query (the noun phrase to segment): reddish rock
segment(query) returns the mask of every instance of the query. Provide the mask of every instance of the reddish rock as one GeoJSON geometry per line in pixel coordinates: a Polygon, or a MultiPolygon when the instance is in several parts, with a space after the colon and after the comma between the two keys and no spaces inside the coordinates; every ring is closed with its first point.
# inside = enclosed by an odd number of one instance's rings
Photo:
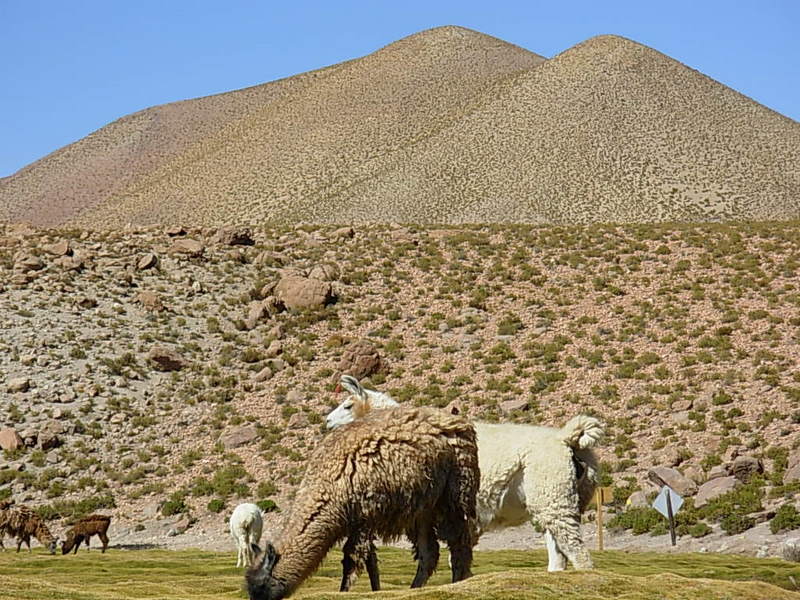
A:
{"type": "Polygon", "coordinates": [[[0,430],[0,449],[7,451],[13,451],[19,449],[24,445],[24,441],[16,431],[12,428],[4,428],[0,430]]]}
{"type": "Polygon", "coordinates": [[[340,373],[351,375],[357,379],[361,379],[375,373],[385,370],[386,367],[376,347],[366,340],[360,340],[349,345],[343,354],[337,368],[340,373]]]}

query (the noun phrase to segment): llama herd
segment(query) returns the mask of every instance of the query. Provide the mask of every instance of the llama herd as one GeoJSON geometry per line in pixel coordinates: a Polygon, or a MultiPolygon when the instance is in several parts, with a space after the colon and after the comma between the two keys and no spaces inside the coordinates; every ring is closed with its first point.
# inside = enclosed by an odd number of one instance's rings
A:
{"type": "MultiPolygon", "coordinates": [[[[17,537],[17,552],[20,552],[23,541],[31,552],[30,541],[32,537],[38,540],[51,554],[55,554],[59,540],[54,537],[42,519],[29,507],[15,504],[11,501],[3,500],[0,504],[0,549],[4,550],[3,537],[17,537]]],[[[112,517],[106,515],[92,514],[78,520],[66,533],[62,546],[62,554],[66,554],[73,550],[77,553],[78,548],[83,541],[89,549],[89,538],[96,534],[102,542],[102,552],[106,551],[109,540],[106,534],[112,517]]]]}
{"type": "Polygon", "coordinates": [[[580,519],[594,493],[597,482],[597,461],[591,449],[603,436],[603,428],[597,419],[579,414],[561,428],[475,422],[439,409],[402,407],[387,394],[364,388],[355,378],[345,375],[341,382],[351,395],[326,417],[327,427],[332,430],[314,451],[280,536],[262,550],[258,545],[262,523],[255,505],[239,505],[231,517],[231,532],[239,549],[239,562],[249,566],[245,580],[250,600],[276,600],[288,596],[315,570],[333,545],[344,540],[340,591],[349,591],[359,572],[366,568],[373,591],[381,589],[374,539],[389,541],[405,535],[412,545],[418,569],[410,587],[422,587],[438,565],[440,540],[448,543],[453,583],[471,576],[472,550],[482,532],[532,522],[545,530],[550,572],[564,570],[569,560],[577,570],[593,567],[580,533],[580,519]]]}
{"type": "MultiPolygon", "coordinates": [[[[308,466],[279,537],[260,547],[263,519],[258,505],[239,504],[230,516],[229,527],[238,549],[237,566],[247,566],[245,584],[251,600],[276,600],[289,596],[314,572],[335,543],[343,542],[341,591],[349,590],[362,570],[366,570],[373,591],[381,589],[375,539],[387,542],[406,536],[418,566],[410,587],[422,587],[438,566],[440,541],[449,547],[452,582],[470,578],[474,546],[484,532],[529,522],[543,528],[548,552],[548,571],[561,571],[570,563],[578,570],[593,566],[580,532],[581,515],[593,497],[597,482],[597,461],[592,449],[604,435],[601,423],[591,416],[577,415],[560,428],[475,422],[450,411],[424,407],[403,407],[387,394],[364,388],[357,379],[344,374],[340,382],[350,395],[325,418],[330,431],[308,458],[308,466]]],[[[0,549],[4,535],[18,538],[17,551],[34,537],[54,555],[58,541],[30,508],[0,500],[0,549]]],[[[96,514],[81,519],[66,534],[61,553],[74,552],[93,535],[98,535],[105,551],[110,517],[96,514]]]]}

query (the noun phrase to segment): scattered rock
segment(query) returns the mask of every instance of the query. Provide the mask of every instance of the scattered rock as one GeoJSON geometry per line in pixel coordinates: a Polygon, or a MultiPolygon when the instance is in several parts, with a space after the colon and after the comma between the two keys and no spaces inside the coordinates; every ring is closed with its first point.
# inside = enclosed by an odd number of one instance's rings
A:
{"type": "Polygon", "coordinates": [[[157,370],[164,371],[177,371],[182,369],[190,364],[174,349],[158,345],[150,349],[147,356],[148,360],[152,362],[157,370]]]}
{"type": "Polygon", "coordinates": [[[750,456],[738,456],[733,462],[731,466],[731,471],[734,477],[745,483],[748,482],[753,475],[763,472],[763,465],[760,460],[750,456]]]}
{"type": "Polygon", "coordinates": [[[250,246],[256,244],[252,236],[252,231],[248,228],[234,228],[227,227],[218,229],[211,241],[216,244],[233,246],[234,245],[246,245],[250,246]]]}
{"type": "Polygon", "coordinates": [[[148,253],[143,256],[137,261],[137,269],[141,271],[153,268],[158,265],[158,256],[153,253],[148,253]]]}
{"type": "Polygon", "coordinates": [[[205,249],[203,244],[196,240],[188,238],[180,238],[174,240],[168,251],[168,253],[182,255],[194,258],[202,256],[205,249]]]}
{"type": "Polygon", "coordinates": [[[22,447],[24,444],[23,438],[12,428],[4,428],[0,430],[0,449],[7,451],[14,451],[22,447]]]}
{"type": "Polygon", "coordinates": [[[330,283],[316,279],[293,275],[282,277],[275,288],[276,296],[288,309],[299,309],[320,308],[334,301],[330,283]]]}
{"type": "Polygon", "coordinates": [[[312,268],[308,275],[309,278],[316,279],[322,281],[332,281],[337,280],[340,276],[340,270],[336,265],[330,264],[319,264],[312,268]]]}
{"type": "Polygon", "coordinates": [[[43,249],[47,252],[56,256],[67,256],[72,255],[73,252],[69,240],[62,240],[52,244],[43,246],[43,249]]]}
{"type": "Polygon", "coordinates": [[[30,386],[30,382],[29,378],[25,377],[16,377],[8,380],[6,384],[6,388],[7,392],[12,393],[25,392],[29,390],[30,386]]]}
{"type": "Polygon", "coordinates": [[[528,408],[528,401],[524,399],[512,399],[500,403],[500,407],[504,412],[509,413],[514,412],[512,411],[527,410],[528,408]]]}
{"type": "Polygon", "coordinates": [[[250,303],[247,315],[244,322],[246,329],[250,330],[254,329],[263,318],[269,314],[267,307],[264,301],[256,301],[250,303]]]}
{"type": "Polygon", "coordinates": [[[168,227],[165,231],[166,235],[173,237],[182,236],[186,235],[186,231],[183,227],[176,225],[168,227]]]}
{"type": "Polygon", "coordinates": [[[18,256],[13,265],[13,270],[22,273],[27,273],[31,271],[37,271],[45,268],[45,263],[37,256],[30,254],[23,254],[18,256]]]}
{"type": "Polygon", "coordinates": [[[164,308],[163,304],[158,294],[149,290],[142,290],[137,296],[138,303],[141,304],[144,309],[150,312],[161,312],[164,308]]]}
{"type": "Polygon", "coordinates": [[[666,484],[683,497],[693,495],[697,492],[698,488],[696,483],[676,470],[672,468],[664,466],[660,466],[649,469],[648,477],[658,486],[666,484]]]}
{"type": "Polygon", "coordinates": [[[258,428],[253,424],[249,424],[229,431],[220,436],[219,440],[227,450],[240,447],[251,443],[259,438],[258,428]]]}
{"type": "Polygon", "coordinates": [[[647,499],[647,496],[645,492],[641,490],[637,490],[631,494],[626,502],[626,510],[630,508],[640,508],[649,506],[650,504],[647,499]]]}
{"type": "Polygon", "coordinates": [[[337,367],[338,371],[342,374],[348,374],[358,379],[363,378],[386,369],[386,366],[376,347],[366,340],[360,340],[350,344],[345,351],[337,367]]]}
{"type": "Polygon", "coordinates": [[[697,492],[695,499],[695,506],[699,508],[706,505],[709,501],[715,499],[721,495],[731,491],[740,485],[740,481],[736,478],[732,476],[713,478],[702,485],[701,485],[697,492]]]}
{"type": "Polygon", "coordinates": [[[350,239],[354,237],[355,233],[353,227],[342,227],[335,230],[331,234],[331,238],[336,239],[350,239]]]}
{"type": "Polygon", "coordinates": [[[731,473],[726,465],[716,465],[710,469],[708,475],[707,479],[709,480],[722,477],[727,477],[731,473]]]}

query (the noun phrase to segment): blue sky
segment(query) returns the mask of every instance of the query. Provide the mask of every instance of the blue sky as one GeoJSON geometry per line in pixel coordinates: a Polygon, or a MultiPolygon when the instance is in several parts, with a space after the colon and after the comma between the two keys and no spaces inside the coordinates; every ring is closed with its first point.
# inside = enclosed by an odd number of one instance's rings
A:
{"type": "Polygon", "coordinates": [[[405,36],[439,25],[460,25],[495,36],[549,57],[595,34],[617,33],[659,50],[797,121],[800,115],[800,1],[724,1],[534,1],[409,0],[405,2],[332,0],[317,2],[135,0],[0,0],[0,176],[6,175],[124,115],[153,105],[246,87],[364,55],[405,36]]]}

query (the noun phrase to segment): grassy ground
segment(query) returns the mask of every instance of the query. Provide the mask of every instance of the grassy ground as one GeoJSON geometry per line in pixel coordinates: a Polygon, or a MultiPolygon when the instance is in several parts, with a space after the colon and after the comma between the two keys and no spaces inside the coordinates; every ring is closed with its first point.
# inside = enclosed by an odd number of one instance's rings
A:
{"type": "MultiPolygon", "coordinates": [[[[442,556],[441,568],[426,588],[413,592],[406,589],[413,574],[413,562],[406,551],[383,548],[380,553],[382,582],[385,591],[378,595],[370,594],[366,576],[359,581],[354,593],[344,596],[337,592],[339,580],[339,553],[332,552],[319,571],[298,592],[297,597],[322,599],[410,597],[433,600],[479,598],[485,599],[610,599],[619,600],[674,599],[699,600],[708,599],[731,600],[800,598],[797,588],[800,583],[800,565],[774,559],[756,559],[726,555],[625,553],[610,551],[595,554],[597,571],[546,574],[545,552],[499,551],[477,553],[474,568],[477,577],[455,585],[444,585],[449,577],[446,555],[442,556]]],[[[0,553],[0,595],[4,600],[205,599],[244,598],[242,572],[234,567],[234,554],[196,551],[144,551],[126,552],[113,550],[106,554],[80,552],[78,556],[52,557],[39,551],[32,554],[0,553]]]]}

